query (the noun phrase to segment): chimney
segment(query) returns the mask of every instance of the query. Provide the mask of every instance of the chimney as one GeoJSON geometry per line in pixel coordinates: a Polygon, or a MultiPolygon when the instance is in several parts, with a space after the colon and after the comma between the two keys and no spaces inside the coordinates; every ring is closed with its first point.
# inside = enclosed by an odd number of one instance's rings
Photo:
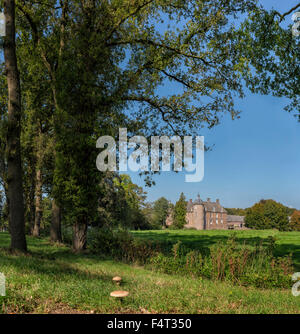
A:
{"type": "Polygon", "coordinates": [[[219,199],[216,199],[216,203],[219,204],[220,204],[220,203],[219,199]]]}
{"type": "Polygon", "coordinates": [[[190,199],[189,202],[192,203],[192,199],[190,199]]]}
{"type": "Polygon", "coordinates": [[[207,198],[207,202],[210,202],[210,198],[207,198]]]}

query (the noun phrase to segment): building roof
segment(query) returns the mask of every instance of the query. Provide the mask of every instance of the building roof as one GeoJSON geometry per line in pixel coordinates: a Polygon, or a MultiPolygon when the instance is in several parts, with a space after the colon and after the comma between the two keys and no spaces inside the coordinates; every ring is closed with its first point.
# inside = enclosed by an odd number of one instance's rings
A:
{"type": "Polygon", "coordinates": [[[228,223],[235,222],[243,223],[244,222],[244,218],[246,217],[242,216],[232,215],[227,215],[227,221],[228,223]]]}
{"type": "Polygon", "coordinates": [[[215,202],[211,202],[209,198],[207,201],[202,201],[199,194],[197,198],[194,202],[191,200],[189,200],[187,204],[187,211],[190,212],[192,211],[194,205],[203,205],[206,212],[216,212],[218,213],[222,212],[226,213],[226,211],[222,206],[218,200],[215,202]]]}
{"type": "Polygon", "coordinates": [[[215,202],[211,202],[205,201],[207,202],[203,202],[203,203],[205,210],[205,211],[212,212],[225,212],[225,210],[219,203],[215,202]]]}
{"type": "Polygon", "coordinates": [[[197,196],[197,200],[193,203],[195,204],[199,204],[198,205],[203,203],[203,201],[201,199],[199,193],[197,196]]]}

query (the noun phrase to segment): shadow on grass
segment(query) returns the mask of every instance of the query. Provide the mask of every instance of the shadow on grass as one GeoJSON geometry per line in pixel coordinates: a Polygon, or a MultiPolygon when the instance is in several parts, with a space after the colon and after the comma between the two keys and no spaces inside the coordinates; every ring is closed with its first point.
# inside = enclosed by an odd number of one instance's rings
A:
{"type": "MultiPolygon", "coordinates": [[[[45,248],[43,252],[31,251],[26,254],[14,254],[7,248],[2,247],[0,250],[0,269],[5,266],[12,267],[18,272],[26,274],[31,273],[33,274],[49,276],[49,278],[67,281],[74,278],[81,281],[95,279],[104,282],[111,282],[112,277],[101,273],[91,273],[87,268],[86,270],[78,268],[80,259],[84,258],[90,262],[99,262],[99,257],[97,258],[91,255],[77,254],[72,253],[71,250],[64,247],[54,247],[53,251],[47,254],[45,248]]],[[[52,248],[48,246],[48,252],[52,248]]]]}

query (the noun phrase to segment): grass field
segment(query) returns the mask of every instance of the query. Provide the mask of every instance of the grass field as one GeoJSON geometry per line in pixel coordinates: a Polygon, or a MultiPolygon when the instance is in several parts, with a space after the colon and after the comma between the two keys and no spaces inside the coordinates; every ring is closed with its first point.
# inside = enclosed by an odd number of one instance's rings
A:
{"type": "Polygon", "coordinates": [[[191,230],[150,230],[148,231],[139,231],[131,232],[137,237],[149,240],[157,240],[175,243],[180,240],[191,249],[204,248],[208,248],[214,244],[220,242],[225,242],[234,233],[236,236],[236,240],[241,244],[245,243],[253,246],[257,243],[264,243],[269,236],[275,237],[276,243],[275,255],[280,256],[286,255],[292,253],[295,270],[300,271],[300,232],[280,232],[276,230],[243,230],[239,231],[221,230],[201,231],[191,230]]]}
{"type": "MultiPolygon", "coordinates": [[[[5,274],[7,281],[7,297],[0,297],[0,313],[178,313],[300,313],[300,297],[294,297],[289,289],[285,290],[266,290],[234,286],[228,283],[218,282],[195,278],[180,277],[153,272],[140,267],[121,263],[87,254],[78,255],[72,253],[68,247],[61,245],[52,246],[46,239],[36,239],[28,237],[30,255],[11,255],[7,249],[9,242],[9,234],[0,233],[0,272],[5,274]],[[110,292],[117,289],[111,280],[114,275],[120,275],[124,281],[122,289],[128,290],[130,294],[122,303],[111,298],[110,292]]],[[[227,231],[223,232],[215,231],[208,232],[188,231],[149,231],[133,233],[138,236],[145,238],[161,238],[175,241],[179,239],[195,247],[203,242],[208,246],[213,243],[228,237],[227,231]]],[[[278,251],[282,252],[294,250],[299,256],[300,233],[293,233],[259,232],[252,231],[237,233],[241,239],[265,238],[271,233],[276,234],[279,246],[278,251]]]]}

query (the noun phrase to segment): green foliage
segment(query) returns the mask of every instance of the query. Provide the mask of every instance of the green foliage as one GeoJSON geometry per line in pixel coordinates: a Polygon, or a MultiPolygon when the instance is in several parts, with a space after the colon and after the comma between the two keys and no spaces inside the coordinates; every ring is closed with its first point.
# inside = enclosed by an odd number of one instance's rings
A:
{"type": "Polygon", "coordinates": [[[299,47],[300,39],[292,35],[292,20],[288,26],[283,25],[284,19],[292,15],[292,11],[287,11],[285,15],[283,16],[275,10],[268,11],[261,7],[252,11],[237,31],[237,38],[240,42],[241,57],[247,60],[249,66],[244,67],[243,74],[246,84],[252,92],[266,94],[270,94],[280,97],[288,97],[290,104],[285,107],[286,111],[293,112],[300,120],[299,86],[300,88],[299,61],[299,47]]]}
{"type": "Polygon", "coordinates": [[[89,233],[88,239],[89,247],[93,253],[103,256],[109,256],[115,259],[120,260],[131,263],[145,264],[150,258],[154,256],[160,251],[159,244],[151,241],[145,241],[138,239],[133,238],[133,236],[126,230],[119,229],[115,230],[107,228],[93,228],[89,233]]]}
{"type": "Polygon", "coordinates": [[[50,228],[52,215],[52,202],[50,197],[44,197],[42,201],[42,205],[43,215],[41,221],[41,233],[43,233],[45,235],[49,235],[50,228]]]}
{"type": "Polygon", "coordinates": [[[187,222],[186,221],[186,210],[187,204],[186,199],[183,193],[182,192],[179,199],[176,203],[174,208],[173,221],[172,228],[177,229],[182,229],[187,222]]]}
{"type": "Polygon", "coordinates": [[[163,272],[168,274],[189,275],[196,277],[204,277],[209,279],[230,281],[236,284],[247,286],[254,286],[258,288],[288,288],[291,283],[291,275],[294,271],[291,255],[287,255],[280,257],[275,257],[274,253],[276,249],[275,238],[271,236],[266,239],[264,244],[257,242],[254,248],[244,243],[242,245],[237,242],[236,235],[232,234],[224,244],[219,242],[210,247],[208,252],[200,248],[192,249],[186,246],[181,240],[171,246],[163,242],[156,240],[145,240],[133,237],[128,231],[122,230],[100,229],[92,229],[89,234],[89,242],[90,248],[94,253],[112,257],[117,260],[133,263],[143,264],[156,271],[163,272]]]}
{"type": "Polygon", "coordinates": [[[300,212],[299,210],[295,210],[291,216],[290,218],[289,225],[289,229],[295,231],[300,231],[300,212]]]}
{"type": "Polygon", "coordinates": [[[245,218],[246,226],[251,228],[260,229],[273,229],[271,228],[277,229],[281,231],[285,231],[288,230],[288,216],[287,211],[285,206],[273,200],[262,200],[257,203],[247,210],[246,216],[245,218]]]}
{"type": "MultiPolygon", "coordinates": [[[[0,246],[1,270],[6,276],[9,286],[6,297],[1,297],[0,314],[16,313],[20,314],[31,313],[35,314],[64,313],[88,313],[135,313],[148,312],[162,314],[175,313],[194,314],[201,313],[210,314],[215,312],[230,314],[272,314],[276,313],[285,314],[299,314],[300,300],[291,294],[290,289],[260,289],[235,285],[231,282],[209,280],[196,276],[172,274],[168,275],[155,271],[151,271],[139,266],[132,265],[86,253],[81,255],[73,253],[70,248],[63,245],[51,245],[47,239],[28,237],[28,246],[31,254],[17,256],[8,251],[9,243],[9,233],[0,233],[0,246]],[[111,291],[116,290],[116,285],[112,282],[112,278],[117,275],[123,278],[121,288],[131,293],[121,304],[109,297],[111,291]]],[[[293,243],[296,247],[298,232],[290,232],[286,234],[281,233],[285,238],[289,235],[295,237],[293,243]]],[[[258,233],[264,234],[265,230],[258,233]]]]}
{"type": "MultiPolygon", "coordinates": [[[[200,1],[196,0],[186,1],[157,0],[146,2],[142,0],[85,1],[74,0],[37,2],[31,0],[18,3],[16,9],[17,31],[17,53],[21,77],[23,109],[22,128],[22,145],[26,215],[29,230],[34,219],[34,194],[36,169],[41,168],[43,176],[43,192],[53,196],[62,209],[65,223],[72,225],[76,223],[102,225],[110,223],[115,226],[121,224],[135,229],[147,227],[149,223],[142,212],[138,191],[128,184],[117,184],[111,192],[107,183],[112,184],[112,179],[108,172],[100,175],[95,166],[96,155],[95,142],[100,135],[110,135],[116,138],[120,126],[126,126],[131,134],[151,135],[177,133],[181,135],[197,133],[204,126],[211,128],[218,124],[223,113],[228,111],[234,119],[239,112],[234,105],[234,95],[244,97],[243,80],[252,91],[288,97],[292,102],[287,110],[299,110],[299,39],[293,38],[291,31],[280,27],[282,17],[274,11],[269,12],[259,7],[256,0],[200,1]],[[180,86],[172,95],[165,96],[159,88],[173,81],[180,86]],[[242,15],[248,19],[240,24],[238,19],[242,15]],[[161,23],[166,27],[162,32],[161,23]]],[[[6,177],[5,144],[7,87],[4,69],[2,65],[0,81],[0,180],[5,189],[6,177]]],[[[186,222],[183,202],[175,208],[174,228],[182,228],[186,222]]],[[[155,227],[163,221],[166,212],[163,208],[155,218],[155,227]]],[[[276,220],[276,228],[284,229],[284,224],[276,220]]],[[[271,225],[263,221],[261,226],[271,225]]]]}
{"type": "Polygon", "coordinates": [[[168,215],[169,211],[170,205],[169,201],[165,198],[163,197],[161,197],[153,203],[153,212],[152,225],[156,227],[158,227],[158,229],[166,226],[166,219],[168,215]]]}
{"type": "MultiPolygon", "coordinates": [[[[120,226],[132,229],[146,229],[150,227],[143,213],[142,209],[144,208],[145,204],[146,193],[144,192],[143,188],[138,186],[132,182],[130,176],[125,174],[115,177],[113,181],[115,186],[117,190],[117,195],[119,204],[120,204],[117,210],[119,213],[119,224],[120,226]]],[[[113,209],[116,210],[116,208],[113,209]]]]}
{"type": "MultiPolygon", "coordinates": [[[[221,113],[227,110],[234,118],[238,113],[233,104],[233,94],[243,96],[242,82],[239,75],[243,66],[239,52],[240,41],[233,39],[234,27],[229,21],[256,8],[256,0],[240,0],[238,7],[233,0],[222,3],[221,7],[214,1],[175,1],[156,0],[148,3],[138,0],[91,2],[73,1],[38,3],[31,0],[17,5],[18,55],[21,73],[25,118],[23,133],[26,156],[26,196],[28,209],[32,206],[32,183],[36,161],[34,141],[38,125],[42,125],[42,129],[52,148],[52,163],[43,171],[45,183],[49,185],[48,192],[63,209],[65,220],[72,224],[76,222],[89,224],[102,219],[97,212],[99,197],[105,190],[100,188],[102,178],[95,167],[96,150],[95,145],[97,137],[104,134],[116,137],[120,126],[126,126],[131,133],[148,136],[159,133],[180,133],[181,135],[195,133],[203,126],[213,127],[218,124],[221,113]],[[174,81],[182,87],[169,97],[159,93],[157,88],[174,81]],[[164,33],[158,28],[162,22],[167,25],[164,33]],[[172,27],[178,22],[184,22],[176,30],[172,27]],[[203,96],[213,97],[206,100],[203,96]]],[[[134,224],[141,219],[137,217],[134,224]]]]}
{"type": "Polygon", "coordinates": [[[99,196],[98,205],[98,218],[93,222],[92,226],[102,227],[104,226],[112,228],[118,228],[118,227],[134,229],[134,230],[151,228],[147,218],[144,212],[145,204],[144,202],[146,194],[142,188],[133,183],[128,175],[119,175],[116,173],[110,172],[112,173],[106,173],[105,177],[101,179],[98,196],[99,196]]]}
{"type": "Polygon", "coordinates": [[[73,242],[73,231],[72,226],[66,225],[68,224],[63,224],[61,231],[62,241],[65,245],[67,245],[71,246],[73,242]]]}
{"type": "Polygon", "coordinates": [[[225,208],[226,211],[228,215],[232,215],[245,216],[247,211],[247,209],[237,208],[225,208]]]}
{"type": "MultiPolygon", "coordinates": [[[[232,234],[232,231],[228,230],[197,230],[197,231],[188,229],[180,230],[169,230],[153,231],[132,231],[133,235],[144,240],[153,240],[171,245],[164,254],[171,254],[172,246],[180,240],[190,249],[199,251],[203,254],[208,254],[211,247],[215,244],[219,242],[225,243],[232,234]]],[[[285,256],[291,253],[293,254],[293,261],[296,271],[300,271],[300,232],[281,232],[277,230],[257,230],[249,229],[245,230],[235,231],[236,239],[236,243],[242,245],[245,243],[254,249],[258,243],[266,247],[271,244],[267,239],[271,237],[276,239],[276,243],[275,256],[285,256]]]]}
{"type": "Polygon", "coordinates": [[[290,285],[291,275],[294,271],[291,255],[279,258],[274,257],[272,251],[274,248],[274,239],[269,239],[267,246],[258,245],[254,250],[246,245],[240,246],[236,244],[234,235],[224,244],[219,243],[212,246],[210,250],[210,254],[206,255],[196,250],[189,250],[180,241],[173,246],[173,256],[167,256],[160,253],[155,257],[150,259],[150,267],[156,270],[170,274],[176,274],[198,276],[204,277],[216,280],[226,280],[246,286],[250,285],[260,288],[270,288],[279,287],[288,288],[290,285]]]}

